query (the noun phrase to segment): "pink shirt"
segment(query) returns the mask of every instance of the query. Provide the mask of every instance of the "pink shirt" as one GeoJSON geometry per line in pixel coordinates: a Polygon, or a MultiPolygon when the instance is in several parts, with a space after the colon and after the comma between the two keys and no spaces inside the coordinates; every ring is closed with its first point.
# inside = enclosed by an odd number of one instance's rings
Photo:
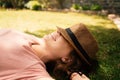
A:
{"type": "Polygon", "coordinates": [[[39,39],[37,37],[23,33],[13,30],[7,29],[1,29],[0,32],[0,80],[35,80],[44,78],[48,78],[48,80],[51,80],[52,79],[46,70],[45,64],[39,59],[39,57],[34,54],[34,52],[31,47],[31,44],[38,43],[39,43],[39,39]]]}

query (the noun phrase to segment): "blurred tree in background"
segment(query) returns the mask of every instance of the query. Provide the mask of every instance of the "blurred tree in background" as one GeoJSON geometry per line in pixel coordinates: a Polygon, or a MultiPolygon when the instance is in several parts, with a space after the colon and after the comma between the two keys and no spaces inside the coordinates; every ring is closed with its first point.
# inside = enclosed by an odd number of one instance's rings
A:
{"type": "Polygon", "coordinates": [[[0,0],[1,7],[8,8],[19,8],[20,9],[24,8],[24,4],[28,2],[29,1],[31,0],[0,0]]]}
{"type": "Polygon", "coordinates": [[[29,1],[29,2],[25,4],[25,7],[32,10],[41,10],[42,8],[41,4],[37,1],[33,0],[35,1],[29,1]]]}
{"type": "Polygon", "coordinates": [[[66,8],[64,6],[64,2],[67,0],[37,0],[42,4],[43,8],[47,9],[48,8],[56,8],[61,9],[66,8]]]}
{"type": "MultiPolygon", "coordinates": [[[[2,8],[6,8],[21,9],[26,8],[26,7],[25,5],[30,2],[31,3],[33,4],[30,6],[34,7],[35,7],[35,10],[43,10],[54,9],[67,9],[65,8],[69,9],[73,8],[75,10],[87,10],[96,11],[107,10],[111,13],[120,13],[120,7],[119,3],[120,5],[120,0],[4,0],[0,0],[0,7],[2,8]],[[39,7],[38,5],[36,6],[35,1],[39,2],[40,5],[39,7]],[[39,9],[39,8],[41,5],[41,8],[39,9]],[[33,5],[34,4],[34,6],[33,5]]],[[[27,8],[30,9],[32,8],[27,8]]]]}
{"type": "Polygon", "coordinates": [[[56,8],[63,9],[64,7],[64,5],[63,5],[66,0],[0,0],[0,6],[4,8],[13,8],[17,9],[15,8],[20,9],[27,7],[24,5],[30,1],[38,1],[40,4],[44,9],[51,8],[56,8]]]}
{"type": "Polygon", "coordinates": [[[64,4],[65,0],[56,0],[58,3],[61,9],[65,8],[64,7],[64,4]]]}

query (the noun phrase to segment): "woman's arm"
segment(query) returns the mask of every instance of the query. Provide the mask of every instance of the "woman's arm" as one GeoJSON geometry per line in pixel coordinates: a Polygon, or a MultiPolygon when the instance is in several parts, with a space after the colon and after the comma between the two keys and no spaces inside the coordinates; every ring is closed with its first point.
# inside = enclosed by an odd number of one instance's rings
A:
{"type": "MultiPolygon", "coordinates": [[[[88,77],[83,74],[81,76],[77,73],[72,73],[71,78],[70,76],[70,80],[90,80],[88,77]]],[[[52,78],[38,78],[40,79],[36,79],[39,80],[56,80],[52,78]]]]}
{"type": "Polygon", "coordinates": [[[90,80],[88,77],[83,74],[79,75],[78,73],[73,73],[70,78],[72,80],[90,80]]]}

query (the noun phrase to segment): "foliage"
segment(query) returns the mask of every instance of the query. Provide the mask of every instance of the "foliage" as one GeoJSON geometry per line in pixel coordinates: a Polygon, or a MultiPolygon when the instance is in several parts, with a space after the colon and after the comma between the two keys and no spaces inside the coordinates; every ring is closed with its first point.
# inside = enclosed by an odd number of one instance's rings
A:
{"type": "Polygon", "coordinates": [[[4,8],[13,8],[13,6],[11,2],[6,0],[5,2],[5,0],[1,0],[0,2],[0,6],[4,8]]]}
{"type": "Polygon", "coordinates": [[[84,10],[90,10],[90,6],[88,5],[83,5],[82,8],[84,10]]]}
{"type": "Polygon", "coordinates": [[[42,8],[46,9],[49,8],[50,2],[50,0],[38,0],[41,4],[42,8]]]}
{"type": "Polygon", "coordinates": [[[38,0],[41,4],[43,9],[46,9],[44,10],[51,8],[51,9],[54,8],[58,9],[59,8],[63,9],[64,8],[64,4],[63,6],[65,0],[38,0]]]}
{"type": "Polygon", "coordinates": [[[39,2],[37,1],[30,1],[25,5],[28,9],[35,10],[40,10],[42,8],[39,2]]]}
{"type": "Polygon", "coordinates": [[[72,8],[76,10],[81,10],[83,8],[78,4],[72,4],[72,8]]]}
{"type": "Polygon", "coordinates": [[[98,11],[102,9],[102,7],[100,5],[96,4],[88,5],[84,5],[80,6],[79,4],[73,4],[72,7],[73,9],[78,10],[89,10],[98,11]]]}
{"type": "Polygon", "coordinates": [[[24,8],[24,4],[30,0],[0,0],[1,7],[8,8],[21,8],[19,9],[24,8]]]}
{"type": "Polygon", "coordinates": [[[49,8],[58,8],[63,9],[64,7],[64,2],[67,0],[38,0],[42,5],[42,7],[46,9],[49,8]]]}
{"type": "Polygon", "coordinates": [[[90,8],[90,10],[92,10],[97,11],[102,9],[102,7],[101,6],[96,4],[92,4],[90,8]]]}

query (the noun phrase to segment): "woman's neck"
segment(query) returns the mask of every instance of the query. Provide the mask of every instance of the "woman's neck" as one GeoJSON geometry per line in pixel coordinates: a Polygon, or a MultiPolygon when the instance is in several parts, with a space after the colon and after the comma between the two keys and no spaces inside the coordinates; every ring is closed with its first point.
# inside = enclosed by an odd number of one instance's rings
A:
{"type": "Polygon", "coordinates": [[[46,50],[44,41],[41,40],[39,44],[33,44],[32,47],[33,51],[34,50],[36,55],[45,63],[51,60],[51,56],[48,50],[46,50]]]}

